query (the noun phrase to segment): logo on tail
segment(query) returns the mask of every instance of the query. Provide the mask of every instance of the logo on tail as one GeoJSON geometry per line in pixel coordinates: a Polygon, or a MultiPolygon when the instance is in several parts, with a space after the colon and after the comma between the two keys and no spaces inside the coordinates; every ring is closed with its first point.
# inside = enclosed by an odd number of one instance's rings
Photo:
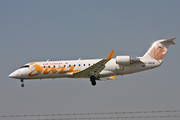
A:
{"type": "Polygon", "coordinates": [[[146,53],[143,57],[143,58],[148,59],[153,59],[159,61],[157,62],[162,62],[162,60],[168,49],[170,45],[175,45],[174,41],[173,40],[177,38],[171,38],[169,39],[164,39],[156,41],[152,46],[146,53]]]}
{"type": "Polygon", "coordinates": [[[154,46],[150,51],[150,53],[148,53],[150,56],[159,62],[159,60],[162,60],[165,54],[164,51],[165,53],[165,47],[162,45],[157,45],[159,46],[154,46]],[[164,53],[164,54],[163,55],[163,53],[164,53]]]}

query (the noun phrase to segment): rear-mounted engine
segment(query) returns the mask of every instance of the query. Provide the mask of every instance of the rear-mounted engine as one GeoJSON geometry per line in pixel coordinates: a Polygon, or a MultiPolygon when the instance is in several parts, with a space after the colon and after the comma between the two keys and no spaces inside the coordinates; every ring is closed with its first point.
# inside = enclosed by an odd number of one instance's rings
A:
{"type": "Polygon", "coordinates": [[[116,63],[122,65],[129,65],[135,62],[137,62],[141,60],[139,58],[135,58],[128,56],[117,56],[116,59],[116,63]]]}

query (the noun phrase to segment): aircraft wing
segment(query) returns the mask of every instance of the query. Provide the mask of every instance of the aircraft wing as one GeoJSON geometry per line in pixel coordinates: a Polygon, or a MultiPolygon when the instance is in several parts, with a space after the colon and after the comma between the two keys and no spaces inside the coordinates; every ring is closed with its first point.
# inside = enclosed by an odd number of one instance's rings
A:
{"type": "Polygon", "coordinates": [[[99,76],[101,71],[105,68],[105,64],[112,58],[114,50],[113,49],[106,59],[103,59],[91,66],[81,71],[74,73],[73,72],[73,77],[76,78],[80,78],[89,77],[93,75],[93,76],[98,77],[99,76]]]}

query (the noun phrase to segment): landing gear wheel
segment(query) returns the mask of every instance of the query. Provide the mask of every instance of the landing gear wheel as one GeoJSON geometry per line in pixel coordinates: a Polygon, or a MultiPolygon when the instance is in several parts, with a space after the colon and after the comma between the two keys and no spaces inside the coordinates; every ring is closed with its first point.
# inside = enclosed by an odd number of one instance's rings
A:
{"type": "Polygon", "coordinates": [[[91,83],[94,87],[96,85],[96,81],[91,81],[91,83]]]}
{"type": "Polygon", "coordinates": [[[95,86],[96,84],[95,76],[91,76],[90,79],[92,85],[95,86]]]}
{"type": "Polygon", "coordinates": [[[21,87],[24,87],[25,85],[23,83],[24,82],[22,78],[20,81],[22,84],[21,83],[21,87]]]}
{"type": "Polygon", "coordinates": [[[21,87],[24,87],[26,85],[22,84],[21,83],[21,87]]]}

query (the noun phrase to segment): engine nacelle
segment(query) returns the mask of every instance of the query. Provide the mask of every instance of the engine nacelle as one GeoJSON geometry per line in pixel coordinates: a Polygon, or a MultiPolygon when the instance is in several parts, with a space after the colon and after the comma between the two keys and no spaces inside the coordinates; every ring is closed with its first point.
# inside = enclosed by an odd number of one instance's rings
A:
{"type": "Polygon", "coordinates": [[[134,58],[132,58],[129,56],[117,56],[116,59],[116,63],[122,65],[129,65],[134,62],[134,58]]]}

